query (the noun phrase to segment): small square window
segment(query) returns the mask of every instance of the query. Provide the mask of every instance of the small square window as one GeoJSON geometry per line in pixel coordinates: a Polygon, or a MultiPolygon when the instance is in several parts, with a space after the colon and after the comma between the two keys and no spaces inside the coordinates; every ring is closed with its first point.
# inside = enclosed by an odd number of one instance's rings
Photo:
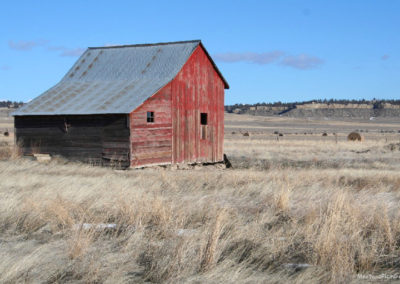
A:
{"type": "Polygon", "coordinates": [[[154,123],[154,112],[147,112],[147,122],[150,123],[154,123]]]}
{"type": "Polygon", "coordinates": [[[209,124],[207,123],[208,121],[207,117],[207,113],[201,113],[201,125],[205,125],[209,124]]]}

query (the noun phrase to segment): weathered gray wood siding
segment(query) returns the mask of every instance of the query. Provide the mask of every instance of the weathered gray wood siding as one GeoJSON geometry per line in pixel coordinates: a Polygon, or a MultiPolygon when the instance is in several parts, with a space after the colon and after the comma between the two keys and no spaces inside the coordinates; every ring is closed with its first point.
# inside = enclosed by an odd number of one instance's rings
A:
{"type": "Polygon", "coordinates": [[[63,116],[15,116],[15,132],[17,145],[21,150],[24,155],[30,155],[36,153],[45,153],[53,155],[59,155],[74,160],[107,166],[112,166],[129,167],[130,163],[129,155],[130,151],[129,141],[130,135],[128,116],[121,114],[115,115],[71,115],[63,116]]]}

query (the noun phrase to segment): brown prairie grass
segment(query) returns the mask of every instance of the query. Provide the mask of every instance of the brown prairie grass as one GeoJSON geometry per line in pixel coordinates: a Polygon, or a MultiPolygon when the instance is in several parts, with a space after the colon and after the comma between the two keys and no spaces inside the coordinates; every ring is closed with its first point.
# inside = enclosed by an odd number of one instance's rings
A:
{"type": "Polygon", "coordinates": [[[78,228],[74,230],[71,237],[68,240],[68,250],[67,254],[70,259],[76,259],[81,257],[85,255],[90,246],[93,241],[94,235],[94,231],[92,230],[85,231],[82,227],[78,227],[78,228]]]}
{"type": "Polygon", "coordinates": [[[121,171],[85,165],[53,161],[46,165],[22,159],[0,160],[0,245],[0,282],[89,282],[93,283],[154,282],[180,283],[185,282],[237,282],[241,283],[264,282],[284,283],[291,282],[337,283],[358,282],[357,274],[391,274],[400,268],[400,158],[396,149],[391,150],[381,141],[354,143],[335,142],[242,140],[228,139],[225,147],[235,170],[224,170],[204,167],[200,170],[171,171],[162,169],[152,169],[121,171]]]}
{"type": "Polygon", "coordinates": [[[221,211],[217,213],[215,221],[208,234],[208,238],[207,243],[204,250],[204,253],[200,266],[201,271],[206,271],[212,268],[212,267],[215,263],[216,252],[218,243],[221,233],[223,224],[226,218],[226,213],[223,209],[221,211]]]}

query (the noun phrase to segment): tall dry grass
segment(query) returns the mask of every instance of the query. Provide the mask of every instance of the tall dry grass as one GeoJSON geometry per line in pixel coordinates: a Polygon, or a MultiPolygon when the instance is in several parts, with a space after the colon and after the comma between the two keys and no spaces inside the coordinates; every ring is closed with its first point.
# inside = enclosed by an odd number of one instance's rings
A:
{"type": "MultiPolygon", "coordinates": [[[[28,282],[61,283],[69,282],[88,283],[162,282],[173,283],[256,283],[260,282],[285,283],[291,282],[336,283],[363,282],[356,275],[396,275],[400,265],[400,154],[398,145],[392,146],[384,139],[368,140],[361,143],[351,143],[326,139],[318,135],[318,142],[308,135],[297,138],[286,135],[279,140],[265,138],[261,134],[248,137],[229,135],[225,141],[225,150],[234,166],[233,170],[224,170],[208,167],[198,170],[173,171],[158,169],[119,171],[62,161],[42,164],[17,158],[7,143],[0,154],[0,283],[28,282]]],[[[251,124],[255,118],[247,118],[251,124]]]]}
{"type": "MultiPolygon", "coordinates": [[[[119,171],[86,165],[57,163],[44,164],[18,159],[0,162],[0,245],[0,282],[81,282],[112,283],[135,282],[275,282],[358,282],[357,274],[396,273],[400,264],[400,205],[400,174],[397,168],[395,153],[384,157],[369,157],[375,161],[369,166],[361,157],[359,167],[328,154],[324,157],[327,167],[305,166],[296,162],[259,167],[259,155],[253,154],[249,166],[241,168],[240,151],[250,151],[253,143],[244,148],[236,147],[237,156],[233,156],[234,170],[223,170],[205,167],[201,170],[174,171],[155,169],[119,171]],[[333,160],[342,164],[338,167],[329,167],[333,160]]],[[[319,150],[344,155],[346,151],[355,155],[371,155],[371,153],[355,154],[345,144],[338,150],[333,144],[320,148],[297,142],[298,160],[312,160],[319,150]],[[311,155],[305,154],[310,150],[315,152],[311,155]]],[[[384,145],[364,145],[379,153],[384,145]]],[[[233,146],[228,142],[228,152],[233,146]]]]}

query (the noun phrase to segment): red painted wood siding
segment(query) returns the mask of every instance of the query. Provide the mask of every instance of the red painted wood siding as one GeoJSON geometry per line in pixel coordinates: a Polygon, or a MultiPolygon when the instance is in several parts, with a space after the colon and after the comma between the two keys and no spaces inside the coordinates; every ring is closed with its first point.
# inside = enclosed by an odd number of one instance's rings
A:
{"type": "Polygon", "coordinates": [[[202,47],[199,45],[176,77],[171,83],[172,103],[172,163],[195,162],[215,162],[223,160],[224,118],[224,84],[222,80],[211,63],[202,47]],[[207,139],[201,139],[200,113],[208,113],[207,139]]]}
{"type": "Polygon", "coordinates": [[[154,164],[206,162],[215,162],[223,160],[224,118],[224,84],[202,47],[198,46],[175,78],[138,108],[130,114],[130,122],[131,166],[135,167],[154,164]],[[206,139],[201,139],[200,113],[207,113],[209,123],[206,127],[206,139]],[[147,111],[154,111],[155,123],[147,123],[147,111]]]}
{"type": "Polygon", "coordinates": [[[135,110],[130,115],[130,126],[131,132],[130,136],[131,152],[131,166],[136,167],[146,165],[171,163],[172,149],[172,133],[171,110],[171,89],[170,84],[168,84],[150,98],[141,106],[135,110]],[[154,112],[154,123],[147,123],[147,112],[149,111],[154,112]]]}

